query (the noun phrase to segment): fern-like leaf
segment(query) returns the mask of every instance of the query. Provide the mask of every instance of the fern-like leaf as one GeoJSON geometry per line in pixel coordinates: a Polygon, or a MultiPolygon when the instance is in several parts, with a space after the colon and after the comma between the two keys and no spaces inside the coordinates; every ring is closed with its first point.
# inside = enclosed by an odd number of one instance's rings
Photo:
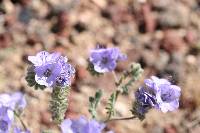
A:
{"type": "Polygon", "coordinates": [[[109,119],[113,116],[115,115],[115,105],[118,95],[120,92],[121,91],[116,91],[112,93],[110,97],[106,108],[108,116],[108,120],[109,119]]]}
{"type": "Polygon", "coordinates": [[[142,74],[143,70],[141,67],[141,65],[137,63],[132,63],[129,69],[130,70],[125,71],[121,77],[119,81],[119,82],[115,85],[120,86],[120,84],[122,89],[122,93],[124,94],[128,94],[128,91],[129,89],[135,81],[137,81],[142,74]],[[121,83],[127,79],[128,78],[130,78],[128,82],[122,85],[121,84],[123,84],[121,83]]]}

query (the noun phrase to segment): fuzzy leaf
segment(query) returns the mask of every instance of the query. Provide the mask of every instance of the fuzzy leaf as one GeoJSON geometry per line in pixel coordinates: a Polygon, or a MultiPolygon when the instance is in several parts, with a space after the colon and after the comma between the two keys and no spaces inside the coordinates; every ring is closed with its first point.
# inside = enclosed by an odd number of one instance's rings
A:
{"type": "Polygon", "coordinates": [[[89,109],[88,110],[92,116],[92,117],[94,120],[97,116],[97,114],[96,110],[102,96],[102,92],[103,91],[99,90],[95,93],[95,96],[93,97],[89,97],[89,109]]]}
{"type": "Polygon", "coordinates": [[[47,87],[46,86],[38,84],[35,80],[35,77],[34,66],[30,66],[29,68],[28,66],[27,73],[27,74],[25,78],[28,84],[28,86],[36,88],[34,89],[36,90],[40,89],[43,90],[47,87]]]}
{"type": "Polygon", "coordinates": [[[131,87],[133,83],[139,79],[142,74],[143,70],[141,67],[142,66],[138,63],[132,63],[129,69],[130,70],[125,71],[121,77],[119,81],[116,85],[119,86],[121,85],[123,95],[124,94],[128,94],[128,91],[130,87],[131,87]],[[122,85],[122,81],[123,82],[128,78],[130,78],[127,83],[126,83],[122,85]]]}
{"type": "Polygon", "coordinates": [[[50,130],[45,130],[43,131],[41,132],[43,133],[54,133],[50,130]]]}
{"type": "Polygon", "coordinates": [[[90,62],[89,61],[88,59],[88,65],[87,70],[89,71],[92,76],[97,76],[97,77],[101,75],[103,75],[103,73],[96,72],[94,69],[94,65],[90,62]]]}
{"type": "Polygon", "coordinates": [[[121,92],[117,91],[113,93],[112,93],[108,101],[107,108],[106,106],[108,117],[109,120],[111,117],[115,115],[115,108],[114,108],[118,95],[118,94],[121,92]]]}

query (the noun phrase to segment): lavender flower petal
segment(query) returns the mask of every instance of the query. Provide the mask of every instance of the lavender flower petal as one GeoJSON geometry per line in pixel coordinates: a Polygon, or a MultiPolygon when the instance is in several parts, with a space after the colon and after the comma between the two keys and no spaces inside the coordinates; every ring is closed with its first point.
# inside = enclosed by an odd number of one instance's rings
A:
{"type": "Polygon", "coordinates": [[[46,63],[47,55],[48,57],[49,53],[45,51],[40,51],[42,52],[37,53],[36,56],[28,56],[28,60],[34,64],[34,66],[40,66],[46,63]]]}
{"type": "Polygon", "coordinates": [[[72,129],[71,128],[72,123],[70,119],[65,119],[61,124],[60,126],[62,131],[62,133],[73,133],[72,129]]]}
{"type": "Polygon", "coordinates": [[[7,107],[3,106],[1,106],[0,109],[0,132],[5,133],[9,132],[9,130],[14,119],[14,112],[7,107]]]}
{"type": "Polygon", "coordinates": [[[105,127],[105,125],[98,122],[94,120],[92,120],[88,121],[85,117],[81,117],[78,119],[73,120],[67,119],[66,119],[61,123],[61,127],[62,133],[101,133],[102,131],[105,127]]]}
{"type": "Polygon", "coordinates": [[[11,95],[11,97],[13,102],[15,102],[15,108],[22,110],[26,107],[27,103],[25,97],[25,95],[20,92],[17,92],[11,95]]]}
{"type": "Polygon", "coordinates": [[[165,79],[161,79],[157,77],[153,76],[149,79],[145,80],[145,84],[148,88],[152,90],[154,95],[155,95],[157,104],[154,107],[162,111],[163,112],[172,111],[176,110],[179,106],[179,98],[181,94],[181,90],[180,87],[176,86],[177,85],[172,85],[169,81],[165,79]]]}
{"type": "Polygon", "coordinates": [[[121,54],[119,49],[117,48],[110,48],[104,49],[106,48],[102,48],[100,49],[96,49],[91,51],[90,58],[89,57],[90,62],[94,65],[94,70],[97,72],[102,73],[109,72],[115,69],[117,64],[117,61],[124,60],[126,59],[126,55],[121,54]]]}
{"type": "Polygon", "coordinates": [[[45,51],[41,51],[43,52],[40,52],[34,56],[30,56],[29,55],[28,60],[32,62],[35,68],[34,67],[35,75],[35,80],[39,85],[43,85],[47,87],[51,87],[58,86],[56,85],[63,87],[72,85],[71,84],[71,77],[73,77],[75,72],[75,70],[73,66],[67,63],[67,58],[60,55],[62,54],[58,53],[54,53],[50,54],[49,53],[45,51]]]}

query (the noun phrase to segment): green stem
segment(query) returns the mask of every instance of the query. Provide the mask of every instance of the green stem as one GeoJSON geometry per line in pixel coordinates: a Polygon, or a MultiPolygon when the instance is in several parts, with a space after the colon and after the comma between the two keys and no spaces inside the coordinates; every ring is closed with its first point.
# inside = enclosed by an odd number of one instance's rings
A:
{"type": "Polygon", "coordinates": [[[108,115],[108,116],[106,120],[104,121],[106,121],[110,120],[113,115],[114,117],[115,111],[114,106],[115,106],[118,96],[120,92],[119,88],[118,90],[118,85],[117,85],[119,80],[118,79],[118,78],[114,70],[113,69],[112,74],[113,75],[115,82],[115,84],[117,88],[115,92],[113,92],[109,100],[110,101],[109,105],[107,109],[108,109],[108,113],[107,111],[108,115]]]}
{"type": "Polygon", "coordinates": [[[15,116],[17,116],[17,117],[25,130],[27,130],[27,126],[26,125],[21,118],[19,114],[15,111],[14,112],[15,116]]]}
{"type": "Polygon", "coordinates": [[[116,81],[116,86],[119,86],[122,82],[124,80],[129,76],[130,76],[130,72],[128,70],[124,72],[118,81],[117,83],[116,81]]]}
{"type": "Polygon", "coordinates": [[[119,86],[122,81],[121,82],[122,79],[119,80],[115,72],[116,71],[112,71],[112,74],[115,80],[115,84],[117,89],[115,90],[117,91],[113,92],[109,100],[110,100],[110,108],[108,108],[109,110],[107,119],[104,121],[108,121],[112,120],[111,117],[114,116],[115,112],[115,108],[114,107],[117,101],[118,95],[122,92],[120,88],[119,87],[119,86]]]}
{"type": "MultiPolygon", "coordinates": [[[[122,92],[120,88],[119,89],[120,83],[120,81],[117,76],[114,70],[113,69],[112,74],[115,80],[116,91],[117,95],[121,92],[122,92]]],[[[117,99],[116,98],[116,100],[117,100],[117,99]]]]}
{"type": "Polygon", "coordinates": [[[117,85],[119,81],[117,76],[114,70],[112,72],[113,78],[114,76],[115,84],[117,85]]]}
{"type": "Polygon", "coordinates": [[[115,113],[115,106],[118,96],[120,92],[121,91],[117,90],[113,93],[112,94],[109,100],[109,107],[106,109],[110,110],[108,112],[108,116],[107,120],[110,120],[113,115],[114,117],[115,113]]]}
{"type": "Polygon", "coordinates": [[[136,116],[130,116],[132,117],[128,117],[116,118],[108,119],[104,121],[105,123],[113,121],[127,120],[131,120],[137,118],[136,116]]]}

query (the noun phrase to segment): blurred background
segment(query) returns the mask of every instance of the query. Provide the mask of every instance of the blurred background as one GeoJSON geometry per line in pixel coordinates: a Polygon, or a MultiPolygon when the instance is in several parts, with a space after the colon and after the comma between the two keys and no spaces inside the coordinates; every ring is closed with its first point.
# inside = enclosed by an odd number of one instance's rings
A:
{"type": "Polygon", "coordinates": [[[27,55],[35,55],[38,51],[45,50],[50,52],[54,51],[58,51],[69,58],[69,62],[75,66],[77,71],[76,76],[73,82],[70,98],[69,108],[66,113],[66,117],[75,118],[81,115],[90,116],[88,112],[88,97],[94,94],[97,89],[102,89],[104,93],[100,108],[98,110],[103,119],[106,115],[106,111],[104,108],[111,92],[115,89],[112,74],[108,73],[100,77],[92,77],[86,69],[90,50],[96,47],[97,44],[103,44],[109,47],[119,47],[123,53],[128,54],[128,60],[119,64],[116,70],[118,75],[125,70],[131,62],[139,62],[145,70],[141,79],[131,88],[129,96],[120,96],[116,106],[117,116],[127,116],[131,115],[129,110],[133,100],[133,93],[147,76],[154,75],[167,78],[172,82],[182,87],[182,94],[180,104],[180,110],[164,114],[155,110],[150,111],[147,115],[145,120],[141,122],[138,120],[111,122],[108,125],[107,129],[111,129],[118,133],[200,133],[200,96],[200,18],[200,0],[0,0],[0,92],[9,92],[20,91],[26,93],[28,102],[27,107],[22,118],[33,133],[38,133],[44,130],[52,128],[55,133],[59,132],[56,126],[51,123],[51,115],[48,109],[51,91],[47,89],[44,91],[38,90],[28,87],[24,78],[26,74],[26,70],[28,65],[27,55]]]}

